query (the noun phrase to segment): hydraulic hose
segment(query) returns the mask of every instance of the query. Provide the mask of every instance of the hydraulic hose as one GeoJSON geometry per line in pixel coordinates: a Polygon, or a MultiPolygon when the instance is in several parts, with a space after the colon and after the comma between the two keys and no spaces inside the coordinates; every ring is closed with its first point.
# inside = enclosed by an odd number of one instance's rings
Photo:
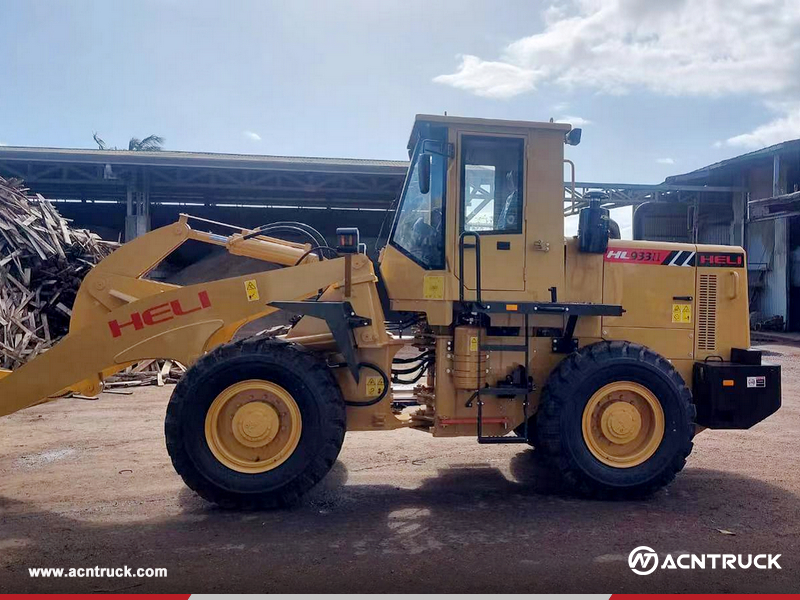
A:
{"type": "Polygon", "coordinates": [[[325,246],[327,243],[324,237],[318,230],[304,223],[289,221],[283,221],[263,225],[257,228],[243,237],[245,240],[262,235],[271,231],[289,231],[301,234],[312,240],[312,245],[317,246],[325,246]]]}
{"type": "Polygon", "coordinates": [[[323,250],[329,250],[332,254],[334,258],[338,258],[339,254],[335,249],[327,245],[321,246],[317,246],[313,247],[302,255],[295,264],[295,267],[302,263],[302,261],[312,253],[316,251],[321,261],[324,253],[323,250]]]}
{"type": "Polygon", "coordinates": [[[435,350],[429,350],[419,354],[416,356],[408,358],[393,358],[393,364],[410,364],[415,363],[426,360],[435,354],[435,350]]]}
{"type": "Polygon", "coordinates": [[[392,375],[407,375],[415,373],[419,370],[426,368],[430,365],[432,361],[422,361],[416,364],[415,364],[408,368],[404,368],[392,369],[392,375]]]}

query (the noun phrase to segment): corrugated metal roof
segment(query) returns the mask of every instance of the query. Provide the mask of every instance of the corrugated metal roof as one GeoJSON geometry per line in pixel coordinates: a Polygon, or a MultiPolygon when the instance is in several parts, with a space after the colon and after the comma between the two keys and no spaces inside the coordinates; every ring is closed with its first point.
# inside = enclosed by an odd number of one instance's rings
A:
{"type": "Polygon", "coordinates": [[[693,171],[684,174],[674,175],[666,178],[664,184],[676,184],[703,177],[708,175],[713,171],[732,166],[738,163],[766,158],[770,157],[777,153],[800,150],[800,139],[796,139],[786,141],[758,150],[720,161],[693,171]]]}
{"type": "Polygon", "coordinates": [[[88,163],[137,165],[142,166],[235,168],[240,169],[364,173],[395,175],[403,175],[409,166],[407,161],[343,158],[306,157],[169,151],[148,152],[144,151],[109,150],[3,146],[0,149],[0,160],[16,160],[73,163],[88,163]]]}

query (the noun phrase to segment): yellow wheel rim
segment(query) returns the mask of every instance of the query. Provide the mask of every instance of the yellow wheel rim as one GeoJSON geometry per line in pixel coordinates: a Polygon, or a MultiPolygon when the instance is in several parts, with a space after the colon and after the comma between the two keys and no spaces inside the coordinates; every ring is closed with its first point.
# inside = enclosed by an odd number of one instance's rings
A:
{"type": "Polygon", "coordinates": [[[243,473],[262,473],[276,468],[290,457],[298,445],[301,436],[302,422],[299,407],[290,393],[277,384],[262,380],[246,380],[228,387],[217,396],[209,408],[205,422],[205,436],[209,448],[216,458],[228,468],[243,473]]]}
{"type": "Polygon", "coordinates": [[[664,437],[665,423],[663,410],[658,400],[650,390],[638,383],[627,381],[621,381],[602,386],[589,400],[583,412],[582,425],[583,438],[590,452],[604,464],[618,468],[629,468],[641,464],[650,458],[656,451],[664,437]]]}

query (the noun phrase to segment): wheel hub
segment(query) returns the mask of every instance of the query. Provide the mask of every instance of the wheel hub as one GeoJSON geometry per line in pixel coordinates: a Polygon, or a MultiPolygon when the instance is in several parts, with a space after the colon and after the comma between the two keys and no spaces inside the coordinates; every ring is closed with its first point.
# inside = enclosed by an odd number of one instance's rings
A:
{"type": "Polygon", "coordinates": [[[273,440],[277,434],[280,426],[280,419],[277,411],[270,405],[263,402],[255,401],[241,406],[233,416],[232,430],[235,437],[241,444],[253,448],[264,446],[273,440]]]}
{"type": "Polygon", "coordinates": [[[655,453],[664,437],[665,421],[663,410],[657,398],[649,389],[638,383],[627,381],[619,381],[604,386],[595,392],[588,401],[583,413],[582,424],[583,438],[589,451],[602,463],[617,468],[630,468],[643,463],[655,453]]]}
{"type": "Polygon", "coordinates": [[[603,411],[601,419],[601,429],[604,436],[613,442],[619,444],[624,444],[633,440],[640,433],[642,421],[640,413],[630,404],[620,401],[612,404],[603,411]]]}
{"type": "Polygon", "coordinates": [[[205,429],[207,445],[218,461],[230,469],[243,473],[262,473],[276,468],[290,457],[298,445],[302,430],[302,422],[299,406],[289,392],[275,383],[262,380],[246,380],[230,386],[221,392],[213,401],[206,414],[205,429]]]}

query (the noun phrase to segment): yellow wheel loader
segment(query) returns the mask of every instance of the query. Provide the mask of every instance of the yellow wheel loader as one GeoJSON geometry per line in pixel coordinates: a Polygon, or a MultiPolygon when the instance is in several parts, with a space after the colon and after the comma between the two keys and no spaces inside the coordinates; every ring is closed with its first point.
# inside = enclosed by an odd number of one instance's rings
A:
{"type": "Polygon", "coordinates": [[[481,444],[530,443],[554,463],[579,493],[600,497],[641,496],[668,484],[686,463],[695,433],[705,428],[747,429],[780,407],[780,372],[749,347],[746,258],[741,247],[614,240],[608,212],[596,198],[580,212],[578,236],[564,240],[563,185],[564,145],[578,143],[581,131],[564,124],[417,116],[409,143],[411,163],[387,242],[374,266],[354,229],[340,228],[335,250],[314,229],[295,222],[243,229],[184,216],[121,247],[87,274],[74,305],[70,333],[52,349],[0,380],[0,416],[70,392],[93,396],[101,392],[104,378],[140,360],[173,359],[189,366],[168,404],[165,427],[167,447],[178,474],[202,497],[224,506],[263,507],[291,503],[323,478],[337,458],[346,432],[410,428],[436,436],[471,436],[481,444]],[[181,287],[147,278],[152,269],[188,240],[224,247],[230,254],[268,261],[263,272],[181,287]],[[242,325],[279,310],[294,317],[288,332],[230,342],[242,325]],[[273,234],[288,229],[309,242],[281,240],[273,234]],[[403,403],[393,384],[416,385],[403,403]]]}

